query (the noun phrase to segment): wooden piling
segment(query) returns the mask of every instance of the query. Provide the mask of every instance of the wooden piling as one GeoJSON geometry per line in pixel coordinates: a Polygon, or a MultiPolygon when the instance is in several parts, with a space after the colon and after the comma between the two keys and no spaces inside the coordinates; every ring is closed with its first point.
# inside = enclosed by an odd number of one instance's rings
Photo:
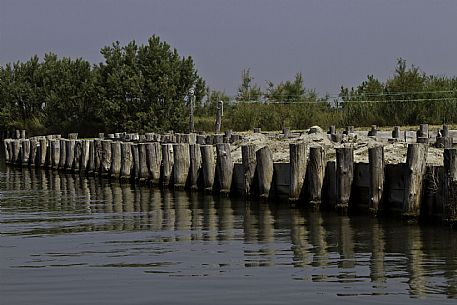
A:
{"type": "Polygon", "coordinates": [[[268,198],[269,196],[273,179],[273,159],[271,151],[268,146],[266,146],[256,151],[256,169],[258,177],[258,182],[259,198],[268,198]]]}
{"type": "Polygon", "coordinates": [[[233,162],[231,157],[230,144],[226,143],[221,144],[216,144],[217,159],[216,160],[216,170],[218,179],[218,183],[219,189],[222,194],[227,194],[230,192],[233,173],[233,162]]]}
{"type": "Polygon", "coordinates": [[[81,140],[81,155],[80,164],[79,166],[80,172],[84,173],[89,169],[90,149],[90,144],[91,140],[81,140]]]}
{"type": "Polygon", "coordinates": [[[377,125],[371,125],[371,129],[368,133],[368,136],[371,137],[375,137],[377,136],[377,132],[378,130],[377,125]]]}
{"type": "Polygon", "coordinates": [[[60,152],[59,163],[58,168],[61,169],[65,169],[66,155],[66,142],[69,140],[61,138],[59,141],[60,141],[60,152]]]}
{"type": "Polygon", "coordinates": [[[133,142],[131,146],[132,160],[132,168],[131,175],[130,175],[132,179],[139,179],[140,162],[139,157],[139,149],[138,144],[133,144],[133,142]]]}
{"type": "Polygon", "coordinates": [[[12,164],[20,164],[20,158],[21,148],[21,144],[19,139],[15,139],[11,141],[12,160],[11,161],[12,164]]]}
{"type": "Polygon", "coordinates": [[[149,176],[149,172],[147,164],[147,152],[146,143],[139,143],[138,146],[139,160],[139,164],[138,179],[142,182],[146,181],[147,180],[149,176]]]}
{"type": "Polygon", "coordinates": [[[416,142],[419,143],[423,143],[427,144],[429,140],[429,137],[428,124],[420,124],[420,128],[419,129],[416,133],[416,142]]]}
{"type": "MultiPolygon", "coordinates": [[[[102,144],[102,139],[99,138],[94,140],[94,172],[95,174],[99,174],[101,171],[101,162],[103,153],[102,144]]],[[[102,134],[101,134],[102,136],[104,135],[102,134]]]]}
{"type": "Polygon", "coordinates": [[[38,143],[39,142],[35,139],[30,138],[30,151],[29,162],[30,166],[35,166],[37,161],[38,143]]]}
{"type": "Polygon", "coordinates": [[[95,144],[95,140],[90,140],[89,143],[89,158],[86,172],[89,174],[93,174],[96,170],[95,162],[96,154],[95,144]]]}
{"type": "MultiPolygon", "coordinates": [[[[74,155],[74,160],[73,167],[76,173],[80,171],[81,160],[82,154],[82,140],[75,140],[74,155]]],[[[77,139],[77,136],[76,137],[77,139]]]]}
{"type": "Polygon", "coordinates": [[[162,156],[161,177],[161,182],[162,186],[169,186],[172,181],[173,175],[172,171],[173,169],[173,163],[174,159],[173,154],[173,145],[171,144],[162,144],[162,156]]]}
{"type": "Polygon", "coordinates": [[[256,169],[257,164],[256,159],[255,145],[251,144],[241,145],[242,159],[242,163],[244,171],[244,195],[249,196],[253,195],[253,191],[254,187],[253,187],[256,169]]]}
{"type": "Polygon", "coordinates": [[[307,170],[308,174],[307,180],[307,184],[309,202],[313,207],[317,207],[321,204],[322,200],[322,190],[325,171],[326,161],[326,156],[325,149],[321,146],[310,147],[308,166],[307,170]]]}
{"type": "Polygon", "coordinates": [[[290,159],[290,177],[289,200],[292,201],[297,201],[302,198],[303,192],[303,187],[304,181],[306,174],[307,162],[306,164],[307,156],[307,148],[305,143],[289,143],[290,159]]]}
{"type": "Polygon", "coordinates": [[[5,139],[3,140],[5,155],[5,161],[7,164],[11,162],[10,157],[10,141],[9,139],[5,139]]]}
{"type": "Polygon", "coordinates": [[[121,170],[121,157],[122,159],[121,150],[121,143],[118,141],[114,141],[112,142],[111,143],[111,164],[110,171],[111,177],[118,179],[120,178],[121,170]]]}
{"type": "Polygon", "coordinates": [[[202,168],[203,182],[203,186],[206,191],[210,191],[213,189],[214,185],[216,165],[215,160],[214,153],[214,149],[212,145],[202,145],[200,146],[202,161],[202,168]]]}
{"type": "Polygon", "coordinates": [[[62,154],[61,153],[61,143],[65,143],[64,144],[66,143],[60,140],[52,139],[54,140],[50,140],[50,166],[54,169],[55,169],[59,168],[61,163],[60,158],[62,154]]]}
{"type": "Polygon", "coordinates": [[[383,197],[384,181],[384,149],[381,145],[377,147],[373,147],[368,149],[369,165],[369,172],[370,184],[369,191],[369,209],[373,214],[377,213],[382,204],[383,197]]]}
{"type": "Polygon", "coordinates": [[[30,149],[30,141],[25,139],[22,139],[21,142],[22,149],[21,150],[21,160],[22,166],[27,166],[29,165],[30,149]]]}
{"type": "Polygon", "coordinates": [[[46,158],[47,148],[48,142],[46,138],[43,138],[39,140],[39,149],[38,147],[39,152],[38,154],[39,156],[38,161],[38,165],[42,167],[44,167],[46,164],[46,158]]]}
{"type": "Polygon", "coordinates": [[[392,132],[392,138],[395,139],[400,139],[400,132],[401,134],[400,126],[394,126],[394,128],[392,132]]]}
{"type": "Polygon", "coordinates": [[[160,170],[162,159],[162,152],[160,143],[156,142],[152,142],[154,143],[148,143],[146,146],[147,162],[148,172],[148,176],[150,181],[152,185],[158,185],[160,181],[160,170]]]}
{"type": "Polygon", "coordinates": [[[345,209],[349,207],[353,177],[354,160],[353,151],[353,147],[343,147],[339,148],[336,148],[336,176],[337,198],[336,207],[339,208],[345,209]]]}
{"type": "Polygon", "coordinates": [[[448,149],[444,149],[444,170],[443,205],[443,220],[451,223],[455,223],[457,219],[457,148],[450,148],[448,149]]]}
{"type": "Polygon", "coordinates": [[[426,168],[426,162],[428,146],[425,144],[415,143],[413,144],[408,144],[406,166],[408,170],[408,173],[405,184],[405,194],[404,196],[405,200],[403,208],[403,215],[407,217],[418,217],[420,214],[420,205],[422,194],[422,186],[426,168]]]}
{"type": "Polygon", "coordinates": [[[74,161],[74,156],[75,156],[74,152],[75,148],[75,140],[68,140],[65,142],[66,146],[65,151],[66,155],[65,164],[64,168],[67,170],[72,170],[74,161]]]}
{"type": "Polygon", "coordinates": [[[111,150],[111,145],[112,141],[110,140],[103,140],[101,141],[102,149],[102,153],[100,162],[101,164],[101,175],[105,176],[109,176],[110,174],[111,163],[112,159],[111,150]]]}
{"type": "Polygon", "coordinates": [[[121,145],[121,161],[120,178],[124,180],[127,180],[131,178],[132,164],[133,163],[132,148],[131,149],[132,144],[128,142],[122,142],[121,145]]]}
{"type": "Polygon", "coordinates": [[[189,182],[189,185],[191,190],[197,190],[199,187],[199,183],[200,179],[202,162],[200,146],[199,144],[192,144],[189,146],[190,160],[189,182]]]}
{"type": "Polygon", "coordinates": [[[184,189],[186,185],[187,180],[190,168],[190,159],[189,144],[185,143],[178,143],[173,145],[173,156],[174,160],[173,165],[173,185],[175,189],[184,189]]]}
{"type": "Polygon", "coordinates": [[[336,161],[331,160],[333,161],[327,161],[325,169],[324,183],[323,188],[325,189],[325,193],[323,195],[323,199],[328,206],[332,208],[336,208],[337,202],[337,194],[336,171],[336,161]]]}

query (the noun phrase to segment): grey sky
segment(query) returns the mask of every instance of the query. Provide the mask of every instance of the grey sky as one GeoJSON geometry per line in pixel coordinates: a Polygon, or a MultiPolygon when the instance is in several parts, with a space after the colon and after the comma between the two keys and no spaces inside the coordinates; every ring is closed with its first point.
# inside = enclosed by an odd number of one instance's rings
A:
{"type": "Polygon", "coordinates": [[[453,0],[295,0],[166,0],[162,1],[154,0],[79,0],[0,0],[0,64],[27,59],[34,54],[42,55],[51,51],[63,56],[82,57],[94,63],[101,62],[100,48],[116,40],[124,43],[133,40],[143,44],[151,34],[156,34],[176,48],[181,55],[192,55],[199,71],[211,87],[235,94],[242,68],[250,67],[256,82],[264,88],[266,79],[277,82],[293,78],[296,72],[303,72],[306,88],[314,88],[320,93],[338,93],[340,85],[353,86],[365,79],[368,73],[383,79],[392,74],[396,58],[403,57],[408,63],[418,65],[428,74],[457,75],[457,17],[457,1],[453,0]]]}

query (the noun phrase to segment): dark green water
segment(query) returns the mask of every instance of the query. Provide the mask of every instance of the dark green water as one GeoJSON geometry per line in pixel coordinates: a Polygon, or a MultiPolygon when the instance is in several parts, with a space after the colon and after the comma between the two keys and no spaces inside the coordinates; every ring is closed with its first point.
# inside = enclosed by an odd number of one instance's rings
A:
{"type": "Polygon", "coordinates": [[[446,228],[403,224],[398,220],[386,221],[363,216],[344,216],[291,209],[285,204],[259,204],[195,194],[164,192],[143,187],[122,185],[97,178],[86,178],[55,172],[5,167],[1,161],[0,171],[0,304],[243,304],[364,303],[406,304],[411,303],[455,303],[457,296],[457,233],[446,228]]]}

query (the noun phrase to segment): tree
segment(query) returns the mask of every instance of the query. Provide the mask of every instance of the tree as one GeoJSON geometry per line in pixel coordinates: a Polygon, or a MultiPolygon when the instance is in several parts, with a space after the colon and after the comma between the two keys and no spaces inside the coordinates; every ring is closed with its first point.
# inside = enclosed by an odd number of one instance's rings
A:
{"type": "Polygon", "coordinates": [[[121,46],[118,41],[100,51],[106,60],[97,67],[99,94],[103,107],[101,115],[107,130],[112,131],[118,130],[137,131],[155,130],[160,131],[172,129],[177,130],[185,130],[187,121],[186,117],[188,113],[185,102],[190,87],[195,86],[196,103],[200,103],[203,96],[205,87],[203,79],[198,75],[191,57],[180,57],[176,49],[172,49],[166,42],[162,42],[158,36],[152,36],[145,45],[137,46],[134,41],[125,46],[121,46]]]}
{"type": "Polygon", "coordinates": [[[247,69],[243,69],[242,72],[241,76],[242,82],[238,89],[238,93],[236,99],[239,101],[260,101],[261,96],[262,98],[262,93],[260,87],[256,84],[253,83],[253,78],[250,73],[250,69],[249,68],[247,69]]]}

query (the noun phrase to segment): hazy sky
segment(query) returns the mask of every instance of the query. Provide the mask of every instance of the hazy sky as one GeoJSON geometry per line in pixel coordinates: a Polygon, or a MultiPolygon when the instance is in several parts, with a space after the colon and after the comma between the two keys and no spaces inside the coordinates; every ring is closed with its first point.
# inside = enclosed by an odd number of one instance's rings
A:
{"type": "Polygon", "coordinates": [[[337,94],[341,85],[353,86],[365,79],[369,73],[383,79],[392,74],[397,57],[401,57],[430,74],[457,75],[457,0],[449,0],[232,0],[116,0],[0,0],[0,64],[27,59],[35,53],[41,57],[47,52],[54,52],[61,56],[82,57],[94,63],[101,62],[100,48],[116,40],[124,44],[132,40],[143,44],[150,35],[156,34],[176,48],[181,55],[192,55],[200,73],[207,81],[210,86],[233,95],[240,81],[241,69],[250,67],[256,82],[265,88],[265,80],[277,82],[293,78],[296,72],[303,72],[306,88],[314,88],[320,93],[337,94]]]}

